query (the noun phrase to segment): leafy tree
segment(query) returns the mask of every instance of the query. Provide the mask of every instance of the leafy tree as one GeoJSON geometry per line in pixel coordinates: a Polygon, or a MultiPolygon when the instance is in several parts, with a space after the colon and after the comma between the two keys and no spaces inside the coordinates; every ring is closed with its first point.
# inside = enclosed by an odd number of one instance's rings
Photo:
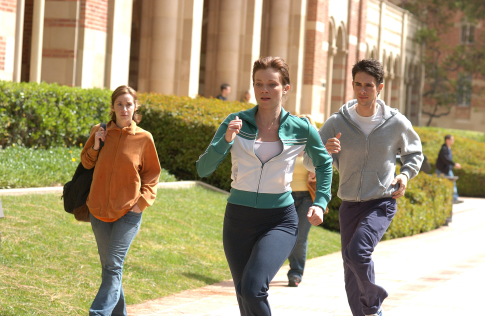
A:
{"type": "MultiPolygon", "coordinates": [[[[472,91],[478,94],[482,89],[472,82],[471,78],[476,79],[485,78],[485,32],[473,27],[479,22],[485,25],[485,0],[464,0],[460,1],[452,0],[409,0],[401,1],[400,5],[415,15],[424,25],[416,34],[415,40],[426,47],[422,59],[425,69],[425,83],[423,95],[423,100],[427,107],[422,113],[429,115],[427,126],[431,124],[432,119],[448,115],[452,107],[459,102],[470,101],[472,91]],[[466,41],[457,45],[456,21],[460,19],[471,26],[471,32],[466,32],[468,36],[466,41]],[[452,35],[454,39],[450,42],[452,35]]],[[[457,34],[460,36],[461,28],[457,34]]]]}

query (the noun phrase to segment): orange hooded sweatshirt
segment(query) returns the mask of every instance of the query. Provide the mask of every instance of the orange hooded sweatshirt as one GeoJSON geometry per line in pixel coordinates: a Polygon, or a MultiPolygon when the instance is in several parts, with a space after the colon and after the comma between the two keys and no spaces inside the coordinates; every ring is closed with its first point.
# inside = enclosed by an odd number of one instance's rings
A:
{"type": "Polygon", "coordinates": [[[152,135],[139,127],[134,122],[129,126],[121,129],[111,120],[107,125],[107,134],[102,151],[93,150],[95,133],[100,129],[100,124],[93,127],[89,137],[81,153],[81,161],[84,167],[88,169],[95,168],[89,196],[86,203],[91,214],[100,220],[107,222],[113,222],[125,215],[136,203],[143,212],[147,207],[152,205],[156,197],[157,186],[161,169],[152,135]]]}

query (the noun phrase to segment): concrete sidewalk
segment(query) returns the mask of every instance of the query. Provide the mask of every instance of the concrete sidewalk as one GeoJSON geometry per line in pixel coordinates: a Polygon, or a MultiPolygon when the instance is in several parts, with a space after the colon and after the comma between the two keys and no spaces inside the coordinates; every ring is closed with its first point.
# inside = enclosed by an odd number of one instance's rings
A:
{"type": "MultiPolygon", "coordinates": [[[[463,198],[465,203],[454,206],[453,222],[448,226],[426,233],[410,237],[381,242],[376,249],[373,258],[375,262],[377,283],[385,287],[389,294],[383,306],[386,315],[398,316],[419,315],[485,315],[482,301],[485,281],[485,199],[463,198]]],[[[287,288],[287,266],[282,267],[270,286],[269,297],[273,315],[287,315],[308,316],[312,315],[351,316],[344,289],[342,260],[339,252],[330,255],[308,260],[303,281],[298,288],[287,288]]],[[[143,316],[166,315],[194,315],[235,316],[239,314],[232,281],[228,281],[127,307],[129,315],[143,316]]]]}

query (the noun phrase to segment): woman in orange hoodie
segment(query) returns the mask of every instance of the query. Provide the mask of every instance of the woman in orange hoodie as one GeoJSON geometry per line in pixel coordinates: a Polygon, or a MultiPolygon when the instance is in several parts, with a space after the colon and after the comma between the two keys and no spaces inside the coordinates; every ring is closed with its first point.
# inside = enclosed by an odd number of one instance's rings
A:
{"type": "Polygon", "coordinates": [[[127,315],[124,295],[122,285],[123,262],[130,246],[140,227],[143,211],[155,201],[158,181],[161,170],[152,135],[136,125],[140,121],[135,113],[138,107],[136,91],[127,86],[120,86],[113,93],[111,97],[111,121],[107,123],[106,131],[98,124],[92,128],[90,136],[81,154],[81,160],[84,167],[88,169],[95,168],[90,193],[87,200],[92,228],[96,239],[102,268],[102,283],[89,311],[89,315],[127,315]],[[104,141],[104,147],[100,152],[100,140],[104,141]]]}

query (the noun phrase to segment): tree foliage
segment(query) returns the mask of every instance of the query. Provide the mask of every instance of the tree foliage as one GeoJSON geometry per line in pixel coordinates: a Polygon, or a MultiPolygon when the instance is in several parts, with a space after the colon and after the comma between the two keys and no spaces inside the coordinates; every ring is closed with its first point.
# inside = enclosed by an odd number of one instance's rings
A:
{"type": "Polygon", "coordinates": [[[420,0],[418,1],[402,1],[401,5],[415,15],[421,21],[423,26],[416,34],[415,40],[426,47],[422,59],[425,69],[425,83],[423,97],[426,108],[422,113],[429,115],[427,126],[431,124],[432,119],[448,115],[452,107],[465,99],[469,103],[472,90],[475,95],[481,93],[480,88],[469,79],[485,79],[485,32],[480,29],[474,28],[475,33],[471,32],[463,43],[460,40],[462,25],[466,24],[474,27],[479,24],[485,25],[485,0],[420,0]]]}

